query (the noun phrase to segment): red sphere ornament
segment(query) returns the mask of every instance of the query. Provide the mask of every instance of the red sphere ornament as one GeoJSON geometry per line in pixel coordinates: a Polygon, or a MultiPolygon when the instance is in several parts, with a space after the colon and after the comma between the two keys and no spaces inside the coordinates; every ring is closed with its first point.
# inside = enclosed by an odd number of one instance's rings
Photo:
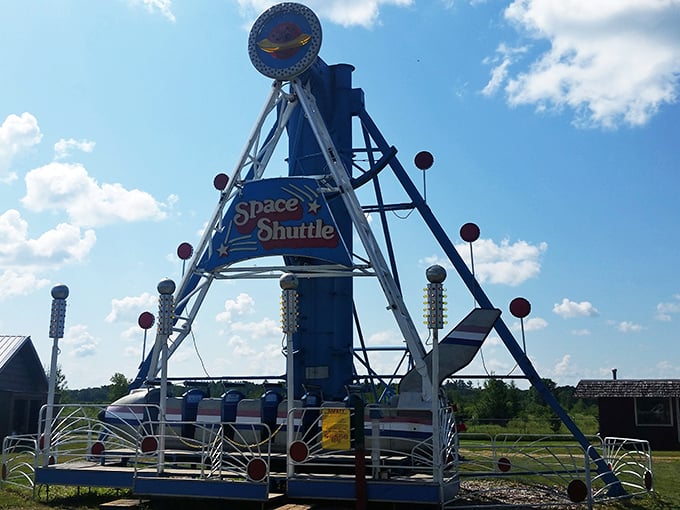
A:
{"type": "Polygon", "coordinates": [[[149,453],[157,451],[158,447],[158,443],[157,439],[153,436],[145,436],[142,441],[140,446],[142,453],[149,453]]]}
{"type": "Polygon", "coordinates": [[[478,226],[474,223],[466,223],[461,227],[460,232],[460,237],[465,241],[470,243],[475,241],[479,238],[480,234],[480,230],[478,226]]]}
{"type": "Polygon", "coordinates": [[[180,259],[185,260],[189,259],[193,253],[193,248],[191,244],[186,242],[182,242],[177,249],[177,254],[180,259]]]}
{"type": "Polygon", "coordinates": [[[250,460],[247,465],[247,471],[248,477],[252,480],[257,482],[262,480],[266,477],[267,473],[267,465],[265,461],[261,458],[257,457],[250,460]]]}
{"type": "Polygon", "coordinates": [[[296,462],[302,462],[307,459],[309,454],[309,450],[307,446],[304,442],[300,440],[296,440],[290,445],[289,449],[289,453],[292,460],[296,462]]]}
{"type": "Polygon", "coordinates": [[[568,496],[571,501],[578,503],[586,500],[588,494],[588,490],[586,485],[583,481],[578,479],[574,479],[568,484],[567,491],[568,496]]]}
{"type": "Polygon", "coordinates": [[[99,456],[103,454],[105,450],[105,446],[102,442],[98,441],[94,443],[93,443],[90,450],[92,455],[97,456],[99,456]]]}
{"type": "Polygon", "coordinates": [[[516,317],[521,319],[529,315],[531,311],[531,306],[528,300],[521,297],[517,297],[511,301],[509,308],[512,315],[516,317]]]}
{"type": "Polygon", "coordinates": [[[498,463],[497,463],[499,471],[505,473],[511,470],[511,463],[509,459],[505,457],[502,457],[498,459],[498,463]]]}
{"type": "Polygon", "coordinates": [[[138,320],[138,324],[142,329],[147,330],[151,328],[154,324],[155,318],[153,314],[147,311],[140,313],[138,320]]]}
{"type": "Polygon", "coordinates": [[[222,191],[226,188],[229,181],[229,177],[225,174],[224,173],[220,173],[215,176],[213,183],[214,187],[218,190],[222,191]]]}
{"type": "Polygon", "coordinates": [[[434,160],[433,156],[430,152],[426,151],[422,151],[417,153],[414,159],[415,166],[421,170],[426,170],[432,167],[434,160]]]}

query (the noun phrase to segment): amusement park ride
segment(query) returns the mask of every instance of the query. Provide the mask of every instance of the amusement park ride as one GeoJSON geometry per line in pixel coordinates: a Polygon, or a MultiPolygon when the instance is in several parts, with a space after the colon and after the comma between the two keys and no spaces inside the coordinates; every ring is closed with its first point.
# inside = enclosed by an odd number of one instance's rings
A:
{"type": "MultiPolygon", "coordinates": [[[[292,499],[356,501],[358,507],[369,502],[422,503],[443,506],[460,501],[465,477],[554,474],[569,502],[591,502],[595,496],[619,496],[631,491],[617,470],[616,452],[631,452],[618,441],[587,438],[551,394],[523,350],[461,256],[365,108],[363,90],[352,87],[352,65],[327,65],[318,57],[322,36],[320,23],[310,8],[285,2],[269,9],[258,18],[249,35],[248,52],[255,69],[273,81],[270,93],[231,175],[220,174],[213,179],[220,199],[195,250],[180,246],[189,263],[180,282],[160,281],[156,338],[126,396],[96,411],[47,403],[43,416],[40,440],[36,442],[35,484],[124,487],[141,496],[196,497],[265,502],[280,493],[292,499]],[[181,396],[169,396],[168,360],[187,337],[209,290],[219,279],[279,278],[286,373],[258,399],[248,398],[236,385],[217,398],[194,386],[181,396]],[[532,457],[544,460],[523,472],[518,444],[496,443],[488,455],[466,449],[441,384],[473,361],[488,334],[494,329],[523,373],[574,436],[537,456],[535,443],[532,457]],[[436,265],[427,269],[426,316],[432,342],[428,352],[404,303],[388,217],[390,211],[416,210],[475,301],[475,308],[442,339],[445,269],[436,265]],[[409,366],[388,376],[376,372],[363,339],[354,298],[354,278],[375,278],[403,338],[402,352],[409,366]],[[378,176],[390,171],[409,198],[406,203],[385,203],[378,176]],[[287,176],[270,176],[271,157],[286,133],[288,141],[287,176]],[[357,192],[362,187],[373,189],[373,203],[360,203],[357,192]],[[278,265],[252,265],[252,259],[272,256],[278,265]],[[376,215],[380,241],[366,218],[369,213],[376,215]]],[[[530,303],[518,297],[509,309],[519,319],[529,314],[530,303]]],[[[465,241],[474,242],[480,230],[469,222],[459,232],[465,241]]],[[[428,169],[433,157],[424,151],[414,158],[417,168],[428,169]]],[[[63,323],[63,306],[54,306],[53,324],[63,323]]],[[[647,489],[651,489],[651,468],[648,464],[641,474],[647,489]]],[[[155,317],[140,317],[140,325],[150,329],[155,317]]],[[[9,479],[9,465],[3,456],[3,480],[9,479]]],[[[68,291],[52,294],[62,304],[68,291]]],[[[256,381],[260,375],[238,377],[256,381]]]]}

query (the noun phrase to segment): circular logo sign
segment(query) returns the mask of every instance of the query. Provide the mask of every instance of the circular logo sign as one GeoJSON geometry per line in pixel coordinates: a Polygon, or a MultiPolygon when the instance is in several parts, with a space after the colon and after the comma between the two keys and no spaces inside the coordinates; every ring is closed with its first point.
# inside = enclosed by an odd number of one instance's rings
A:
{"type": "Polygon", "coordinates": [[[320,22],[312,10],[303,5],[295,3],[282,3],[272,7],[259,16],[250,32],[248,44],[248,51],[251,62],[258,71],[268,77],[280,80],[286,80],[291,79],[308,69],[317,57],[321,45],[322,35],[320,22]]]}

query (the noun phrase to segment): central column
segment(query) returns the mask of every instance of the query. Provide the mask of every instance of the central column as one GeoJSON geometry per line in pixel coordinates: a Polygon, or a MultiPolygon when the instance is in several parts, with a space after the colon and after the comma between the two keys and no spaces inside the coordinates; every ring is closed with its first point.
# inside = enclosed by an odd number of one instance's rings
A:
{"type": "MultiPolygon", "coordinates": [[[[297,272],[300,313],[299,330],[294,337],[294,343],[297,353],[295,357],[295,398],[301,398],[304,392],[303,385],[319,386],[325,400],[342,400],[346,394],[345,386],[352,382],[353,314],[353,283],[351,277],[331,278],[304,278],[304,274],[297,272]]],[[[352,149],[352,115],[356,110],[354,102],[360,95],[351,89],[351,76],[354,69],[352,65],[343,64],[328,66],[318,57],[311,68],[301,77],[308,84],[345,168],[351,173],[352,149]]],[[[325,175],[329,173],[322,153],[302,108],[298,108],[288,124],[289,150],[289,176],[325,175]]],[[[347,249],[352,253],[352,223],[340,196],[329,199],[329,205],[347,249]]],[[[286,265],[318,265],[326,262],[316,259],[297,257],[286,257],[286,265]]]]}

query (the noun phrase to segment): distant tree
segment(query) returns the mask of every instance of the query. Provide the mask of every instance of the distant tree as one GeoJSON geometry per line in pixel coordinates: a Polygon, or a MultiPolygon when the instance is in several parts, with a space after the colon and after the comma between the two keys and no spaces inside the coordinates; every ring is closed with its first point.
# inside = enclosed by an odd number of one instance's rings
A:
{"type": "MultiPolygon", "coordinates": [[[[531,408],[538,406],[545,407],[546,403],[544,399],[538,391],[535,386],[532,385],[528,391],[528,404],[531,408]]],[[[556,396],[556,390],[557,386],[555,382],[548,378],[543,378],[542,381],[547,390],[555,396],[556,396]]]]}
{"type": "Polygon", "coordinates": [[[499,379],[489,379],[485,381],[483,388],[480,392],[478,401],[474,405],[477,413],[477,417],[481,420],[493,420],[502,425],[506,425],[509,420],[517,415],[520,409],[521,391],[512,383],[509,385],[499,379]]]}
{"type": "MultiPolygon", "coordinates": [[[[55,390],[55,402],[59,402],[63,403],[67,402],[66,395],[68,391],[67,381],[62,369],[61,365],[58,364],[56,369],[55,390]]],[[[50,372],[49,367],[45,367],[44,369],[49,384],[50,378],[50,372]]]]}
{"type": "MultiPolygon", "coordinates": [[[[560,419],[552,408],[548,406],[544,399],[533,385],[529,390],[528,405],[528,411],[543,420],[547,421],[553,433],[559,432],[562,423],[560,419]]],[[[567,399],[568,391],[562,393],[555,382],[548,378],[541,379],[547,390],[557,399],[561,406],[567,410],[568,398],[567,399]]]]}
{"type": "Polygon", "coordinates": [[[132,380],[127,379],[124,374],[116,372],[110,379],[111,384],[109,388],[109,394],[108,392],[109,400],[112,402],[127,394],[129,390],[129,386],[132,380]]]}
{"type": "MultiPolygon", "coordinates": [[[[66,376],[64,374],[61,365],[58,364],[56,370],[56,379],[55,392],[59,393],[67,389],[68,389],[66,376]]],[[[50,379],[50,370],[46,366],[45,372],[49,382],[50,379]]]]}
{"type": "Polygon", "coordinates": [[[62,395],[62,402],[75,403],[95,403],[102,404],[110,402],[109,397],[109,393],[110,385],[105,385],[100,387],[92,387],[73,390],[66,390],[62,395]]]}

